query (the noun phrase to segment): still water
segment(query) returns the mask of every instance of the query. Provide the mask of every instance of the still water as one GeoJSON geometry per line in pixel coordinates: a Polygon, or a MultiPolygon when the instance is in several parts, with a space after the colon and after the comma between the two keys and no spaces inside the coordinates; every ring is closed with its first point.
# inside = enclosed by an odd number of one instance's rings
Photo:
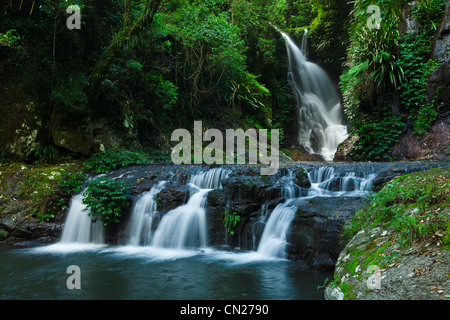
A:
{"type": "Polygon", "coordinates": [[[90,300],[103,299],[112,300],[116,299],[179,300],[323,300],[323,289],[318,289],[317,285],[323,285],[326,278],[332,279],[332,274],[307,270],[300,264],[292,261],[276,258],[264,258],[256,252],[229,252],[210,249],[192,251],[161,249],[146,247],[120,246],[116,247],[90,245],[86,246],[66,246],[58,244],[44,247],[21,249],[0,249],[0,299],[75,299],[90,300]],[[66,270],[71,264],[80,268],[80,289],[68,289],[67,280],[73,275],[66,270]]]}

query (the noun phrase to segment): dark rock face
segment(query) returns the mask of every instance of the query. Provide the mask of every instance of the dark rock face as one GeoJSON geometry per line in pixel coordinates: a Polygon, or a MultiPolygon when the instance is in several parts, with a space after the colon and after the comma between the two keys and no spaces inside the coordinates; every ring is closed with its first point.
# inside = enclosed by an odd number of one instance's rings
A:
{"type": "Polygon", "coordinates": [[[0,230],[4,230],[2,232],[10,234],[3,244],[21,247],[32,246],[32,245],[52,243],[57,241],[62,231],[63,221],[63,216],[59,216],[53,221],[39,221],[31,217],[28,213],[27,203],[17,201],[14,206],[10,204],[3,213],[0,222],[0,230]]]}
{"type": "Polygon", "coordinates": [[[294,219],[290,233],[288,237],[290,244],[288,248],[288,253],[291,259],[304,261],[313,268],[332,269],[337,259],[342,248],[340,246],[340,237],[344,223],[352,217],[353,213],[367,203],[367,201],[358,197],[317,197],[300,201],[296,219],[294,219]]]}
{"type": "Polygon", "coordinates": [[[431,128],[429,132],[420,138],[417,137],[412,133],[402,138],[394,147],[392,155],[403,160],[445,160],[449,156],[450,140],[450,122],[446,121],[437,121],[431,128]]]}

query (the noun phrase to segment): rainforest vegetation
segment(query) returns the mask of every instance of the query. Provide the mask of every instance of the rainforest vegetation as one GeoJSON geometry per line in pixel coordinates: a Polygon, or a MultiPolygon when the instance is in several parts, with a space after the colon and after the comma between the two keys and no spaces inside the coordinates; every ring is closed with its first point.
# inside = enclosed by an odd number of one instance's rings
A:
{"type": "Polygon", "coordinates": [[[351,2],[344,0],[144,0],[79,1],[47,0],[2,0],[0,4],[0,148],[2,160],[13,159],[30,162],[58,162],[68,158],[81,158],[110,149],[120,148],[149,154],[154,161],[168,160],[171,132],[178,128],[192,129],[194,120],[202,120],[205,128],[250,128],[281,129],[281,146],[289,153],[288,149],[295,149],[295,121],[294,98],[287,79],[284,42],[277,29],[287,31],[298,43],[308,29],[309,50],[308,58],[323,67],[335,82],[342,95],[342,103],[350,131],[359,137],[352,151],[355,160],[390,160],[393,145],[401,135],[411,131],[418,136],[423,135],[448,107],[448,101],[438,98],[446,86],[438,85],[431,96],[426,92],[428,76],[440,63],[439,59],[432,59],[431,52],[436,31],[443,17],[446,0],[421,0],[408,11],[410,20],[418,21],[418,27],[412,32],[406,32],[403,14],[406,0],[359,0],[351,2]],[[66,10],[71,5],[79,5],[81,12],[81,29],[69,29],[65,23],[72,13],[66,10]],[[367,28],[367,22],[370,16],[366,9],[372,4],[379,6],[381,21],[379,28],[367,28]]]}

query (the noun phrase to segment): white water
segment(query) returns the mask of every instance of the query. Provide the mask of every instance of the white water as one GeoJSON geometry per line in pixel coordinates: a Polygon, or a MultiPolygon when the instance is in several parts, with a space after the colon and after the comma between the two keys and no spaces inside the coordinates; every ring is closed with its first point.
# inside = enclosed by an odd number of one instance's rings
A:
{"type": "Polygon", "coordinates": [[[191,189],[191,195],[187,203],[172,210],[165,214],[154,235],[151,245],[152,247],[161,248],[181,249],[204,248],[208,247],[208,237],[206,215],[207,195],[211,190],[222,188],[221,181],[228,176],[229,172],[222,168],[216,168],[192,176],[189,185],[191,189]]]}
{"type": "MultiPolygon", "coordinates": [[[[304,54],[286,33],[279,31],[285,39],[288,56],[288,79],[294,92],[297,104],[298,126],[298,141],[306,150],[309,154],[320,154],[326,161],[331,161],[336,153],[338,145],[348,137],[347,128],[342,122],[342,108],[340,102],[340,97],[336,89],[327,74],[317,65],[307,60],[304,54]]],[[[302,48],[306,51],[307,43],[307,32],[305,32],[302,42],[302,48]]]]}
{"type": "Polygon", "coordinates": [[[89,214],[89,210],[85,210],[86,206],[82,203],[84,190],[81,193],[74,196],[71,201],[60,243],[64,245],[73,244],[77,245],[94,244],[104,244],[103,226],[100,220],[97,220],[94,224],[89,214]]]}
{"type": "MultiPolygon", "coordinates": [[[[127,246],[123,246],[121,250],[138,254],[152,255],[166,257],[183,257],[197,254],[199,247],[205,252],[217,254],[208,247],[208,232],[206,215],[207,209],[207,194],[212,190],[222,188],[222,180],[228,176],[231,171],[221,168],[216,168],[193,175],[188,182],[190,189],[190,196],[187,203],[169,211],[161,217],[162,213],[158,212],[156,196],[166,185],[167,181],[162,181],[140,197],[133,208],[128,230],[127,246]]],[[[367,173],[359,174],[352,172],[341,172],[330,166],[322,166],[307,172],[312,187],[303,190],[294,183],[295,177],[291,171],[284,177],[280,177],[279,181],[282,186],[281,195],[286,201],[278,205],[270,212],[263,205],[261,220],[257,223],[263,223],[265,226],[257,249],[238,261],[255,261],[271,259],[285,259],[289,230],[296,213],[299,202],[303,199],[315,197],[361,196],[369,191],[376,174],[367,173]]],[[[66,246],[54,249],[65,252],[67,245],[82,245],[89,249],[89,245],[104,245],[103,228],[100,222],[93,224],[82,202],[83,192],[72,198],[62,238],[59,244],[66,246]]]]}
{"type": "Polygon", "coordinates": [[[284,203],[277,206],[270,215],[268,219],[258,247],[257,252],[263,256],[282,258],[286,258],[285,248],[287,244],[287,237],[292,221],[295,217],[296,207],[291,204],[293,199],[289,199],[284,203]]]}
{"type": "Polygon", "coordinates": [[[143,195],[136,203],[132,212],[131,221],[128,232],[129,236],[128,244],[135,246],[142,244],[146,245],[150,243],[153,235],[153,227],[154,221],[157,217],[158,205],[156,198],[157,194],[164,188],[166,181],[161,181],[149,191],[143,194],[143,195]]]}
{"type": "Polygon", "coordinates": [[[308,190],[307,196],[311,197],[316,196],[353,196],[357,197],[369,192],[373,181],[376,177],[376,173],[363,173],[358,175],[354,172],[347,172],[343,175],[338,174],[333,167],[325,166],[309,171],[308,176],[311,183],[311,187],[308,190]]]}
{"type": "Polygon", "coordinates": [[[285,248],[287,244],[287,236],[293,219],[294,219],[296,211],[296,207],[292,205],[292,203],[296,196],[298,187],[293,183],[294,176],[291,171],[287,177],[287,185],[283,186],[281,191],[282,197],[286,199],[286,202],[277,205],[267,220],[257,251],[260,255],[268,257],[286,258],[285,248]]]}
{"type": "MultiPolygon", "coordinates": [[[[307,174],[312,185],[308,190],[306,196],[298,195],[298,187],[293,182],[294,178],[291,172],[286,178],[291,180],[282,189],[282,197],[286,199],[285,203],[278,204],[266,220],[267,220],[257,251],[260,255],[269,257],[286,258],[287,255],[285,249],[288,243],[287,239],[288,233],[297,210],[296,204],[298,199],[312,198],[318,196],[327,196],[331,197],[344,196],[361,196],[369,191],[376,174],[367,174],[365,173],[361,176],[357,176],[355,172],[347,172],[342,176],[335,172],[333,167],[324,166],[313,170],[307,174]]],[[[263,210],[267,213],[267,208],[263,206],[263,210]]]]}

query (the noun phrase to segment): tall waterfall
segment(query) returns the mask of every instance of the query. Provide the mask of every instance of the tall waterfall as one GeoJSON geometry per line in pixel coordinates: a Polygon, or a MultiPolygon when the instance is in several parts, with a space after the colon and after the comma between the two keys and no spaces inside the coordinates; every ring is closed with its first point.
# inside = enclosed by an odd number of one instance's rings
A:
{"type": "MultiPolygon", "coordinates": [[[[288,57],[288,79],[295,95],[298,121],[298,141],[306,150],[309,154],[320,154],[326,161],[331,161],[336,153],[338,145],[346,139],[348,135],[346,126],[342,122],[342,110],[340,102],[340,97],[335,87],[326,73],[317,65],[307,60],[304,53],[285,32],[280,31],[286,42],[287,53],[288,57]]],[[[306,49],[307,43],[307,32],[305,32],[301,47],[306,49]]]]}

